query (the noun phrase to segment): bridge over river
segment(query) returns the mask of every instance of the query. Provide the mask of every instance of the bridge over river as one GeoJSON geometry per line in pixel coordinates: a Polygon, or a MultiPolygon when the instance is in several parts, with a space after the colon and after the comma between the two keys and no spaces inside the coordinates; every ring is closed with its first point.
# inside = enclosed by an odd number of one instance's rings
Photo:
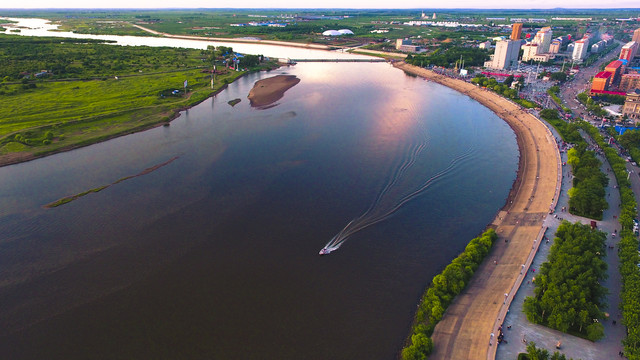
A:
{"type": "Polygon", "coordinates": [[[287,63],[291,64],[299,62],[385,62],[386,60],[382,58],[372,58],[370,59],[278,59],[282,63],[287,63]]]}

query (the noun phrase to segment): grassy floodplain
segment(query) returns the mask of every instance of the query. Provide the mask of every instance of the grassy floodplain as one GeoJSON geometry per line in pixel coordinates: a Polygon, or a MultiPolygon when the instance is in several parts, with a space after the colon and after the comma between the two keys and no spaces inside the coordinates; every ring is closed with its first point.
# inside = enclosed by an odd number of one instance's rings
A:
{"type": "MultiPolygon", "coordinates": [[[[213,49],[207,50],[116,46],[90,42],[79,43],[71,39],[34,38],[6,35],[0,35],[0,60],[3,64],[0,74],[0,102],[0,164],[14,163],[43,155],[93,143],[154,126],[172,119],[179,110],[199,103],[246,72],[229,70],[221,66],[222,55],[229,48],[222,48],[213,53],[213,49]],[[218,71],[212,90],[210,69],[214,58],[218,58],[218,71]],[[182,90],[185,79],[188,83],[187,94],[182,90]],[[34,76],[43,70],[48,70],[48,75],[34,76]]],[[[268,67],[274,64],[261,64],[268,67]]]]}

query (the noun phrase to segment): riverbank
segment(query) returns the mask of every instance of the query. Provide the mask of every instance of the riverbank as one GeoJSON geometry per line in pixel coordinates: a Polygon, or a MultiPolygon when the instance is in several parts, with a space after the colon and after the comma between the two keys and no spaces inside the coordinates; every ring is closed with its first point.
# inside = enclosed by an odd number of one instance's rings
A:
{"type": "Polygon", "coordinates": [[[550,210],[554,208],[558,198],[560,167],[559,154],[555,139],[547,127],[539,120],[516,104],[496,94],[460,80],[447,77],[419,67],[398,62],[393,65],[406,72],[446,86],[472,98],[491,110],[506,122],[514,130],[520,152],[518,175],[506,203],[489,226],[495,229],[499,237],[493,249],[463,292],[455,298],[436,327],[432,336],[434,350],[429,359],[493,359],[495,355],[495,339],[490,336],[498,333],[497,328],[500,324],[517,289],[523,278],[544,233],[543,222],[550,210]]]}
{"type": "MultiPolygon", "coordinates": [[[[154,89],[161,90],[165,85],[166,73],[129,76],[124,76],[114,79],[102,79],[89,81],[65,81],[48,83],[38,86],[38,92],[29,96],[38,95],[40,101],[55,108],[55,102],[42,100],[44,98],[57,97],[58,102],[68,102],[67,95],[81,89],[86,103],[96,106],[99,102],[102,112],[95,115],[85,111],[86,105],[73,98],[75,106],[81,109],[76,112],[70,107],[68,112],[61,114],[41,108],[41,117],[51,119],[37,126],[21,129],[3,135],[0,144],[0,167],[16,164],[75,149],[168,124],[179,116],[181,112],[195,106],[226,89],[229,84],[251,72],[232,72],[218,76],[214,90],[209,87],[208,78],[202,76],[200,69],[194,69],[191,74],[175,73],[179,79],[201,77],[197,80],[189,83],[190,91],[182,96],[176,97],[173,103],[163,101],[150,106],[130,99],[146,99],[153,90],[147,89],[157,82],[163,82],[154,89]],[[29,137],[27,145],[16,143],[15,136],[29,137]],[[41,144],[39,138],[45,136],[49,131],[51,138],[48,144],[41,144]],[[147,82],[144,87],[138,86],[142,82],[147,82]],[[120,105],[125,102],[129,107],[120,105]],[[74,120],[65,120],[71,116],[74,120]],[[161,80],[153,80],[159,76],[161,80]],[[48,86],[52,89],[44,90],[48,86]]],[[[12,105],[6,104],[8,110],[18,114],[25,105],[34,102],[28,99],[12,105]]],[[[255,71],[272,70],[281,66],[276,63],[255,71]]],[[[162,97],[170,100],[175,97],[162,97]]]]}
{"type": "Polygon", "coordinates": [[[321,50],[333,50],[337,48],[324,45],[316,44],[309,44],[280,41],[255,39],[235,38],[229,38],[207,37],[199,36],[177,35],[160,32],[135,24],[130,24],[139,29],[150,33],[156,35],[171,38],[190,40],[225,42],[270,45],[274,45],[290,47],[303,48],[321,50]]]}
{"type": "MultiPolygon", "coordinates": [[[[200,89],[187,94],[182,104],[175,104],[176,107],[167,109],[166,106],[156,106],[157,111],[153,112],[153,107],[125,109],[114,114],[97,116],[93,118],[75,120],[66,122],[62,125],[56,124],[48,124],[37,127],[19,131],[18,134],[27,131],[31,133],[37,133],[49,131],[61,132],[64,128],[73,136],[57,136],[53,138],[53,142],[48,145],[35,147],[31,150],[14,152],[0,155],[0,167],[16,164],[80,148],[119,137],[147,130],[168,124],[179,116],[181,112],[199,104],[205,100],[216,95],[227,88],[228,84],[224,84],[219,88],[205,95],[199,94],[200,89]],[[119,117],[129,117],[129,121],[118,122],[119,117]],[[101,122],[106,125],[100,127],[101,122]],[[85,131],[87,136],[82,136],[85,131]]],[[[241,74],[232,80],[235,81],[245,74],[241,74]]],[[[15,134],[8,134],[9,138],[15,134]]]]}

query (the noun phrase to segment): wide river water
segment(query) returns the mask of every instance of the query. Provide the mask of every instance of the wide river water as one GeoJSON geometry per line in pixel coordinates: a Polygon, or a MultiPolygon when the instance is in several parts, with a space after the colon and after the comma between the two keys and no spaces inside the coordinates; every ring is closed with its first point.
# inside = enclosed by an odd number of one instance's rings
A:
{"type": "MultiPolygon", "coordinates": [[[[514,133],[501,119],[480,104],[446,87],[407,75],[385,63],[301,63],[296,66],[245,76],[216,96],[181,114],[169,127],[161,127],[30,162],[0,168],[0,359],[395,359],[408,333],[417,303],[427,283],[488,225],[504,202],[515,177],[518,155],[514,133]],[[294,75],[302,80],[269,109],[251,108],[246,97],[256,80],[280,74],[294,75]],[[131,176],[172,159],[176,159],[148,174],[132,178],[57,208],[42,208],[47,203],[131,176]],[[340,248],[327,256],[318,256],[318,251],[342,230],[348,235],[340,248]],[[242,101],[233,107],[228,101],[238,98],[242,101]]],[[[256,53],[272,55],[273,47],[231,44],[236,49],[252,46],[256,53]]],[[[306,57],[336,57],[345,55],[312,50],[306,57]]],[[[298,58],[302,49],[282,48],[283,57],[298,58]]],[[[190,46],[194,42],[164,39],[172,46],[190,46]]]]}

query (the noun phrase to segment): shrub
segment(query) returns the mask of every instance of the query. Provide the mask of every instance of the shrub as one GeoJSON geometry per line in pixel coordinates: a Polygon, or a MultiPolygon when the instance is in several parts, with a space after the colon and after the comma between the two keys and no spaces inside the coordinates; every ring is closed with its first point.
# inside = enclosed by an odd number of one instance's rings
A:
{"type": "Polygon", "coordinates": [[[488,253],[497,237],[495,230],[489,229],[480,236],[472,239],[463,252],[457,257],[439,274],[434,277],[430,286],[420,302],[412,330],[410,345],[402,350],[402,360],[426,359],[427,355],[431,353],[433,346],[430,337],[436,324],[440,321],[446,309],[455,297],[463,290],[470,280],[473,274],[488,253]]]}
{"type": "Polygon", "coordinates": [[[578,223],[572,224],[564,220],[556,232],[556,238],[549,252],[548,261],[543,263],[535,282],[534,296],[525,298],[524,310],[529,321],[540,324],[565,332],[577,333],[593,341],[601,338],[604,334],[601,324],[592,320],[604,317],[600,309],[605,307],[604,298],[607,292],[600,282],[606,275],[607,263],[602,259],[606,255],[605,246],[606,235],[600,231],[591,229],[589,225],[585,225],[578,223]]]}

